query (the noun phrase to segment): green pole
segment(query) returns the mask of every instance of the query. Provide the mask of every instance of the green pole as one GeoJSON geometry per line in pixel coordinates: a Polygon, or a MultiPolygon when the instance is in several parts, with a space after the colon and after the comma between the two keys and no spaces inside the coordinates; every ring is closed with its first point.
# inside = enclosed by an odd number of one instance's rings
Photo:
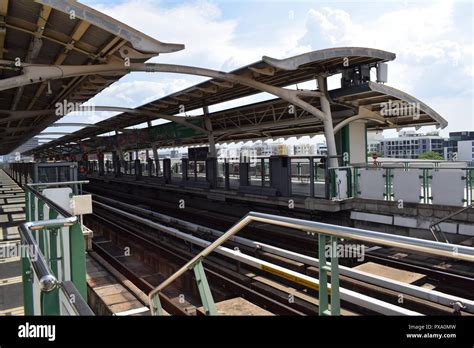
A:
{"type": "Polygon", "coordinates": [[[327,274],[328,268],[326,262],[325,252],[326,236],[322,234],[318,234],[318,246],[319,268],[319,315],[321,316],[329,314],[328,311],[328,297],[327,274]]]}
{"type": "MultiPolygon", "coordinates": [[[[59,288],[52,291],[43,294],[43,315],[60,315],[59,300],[59,288]]],[[[57,238],[58,234],[57,229],[54,229],[50,231],[43,231],[43,233],[49,233],[50,238],[49,253],[49,258],[46,258],[49,264],[50,268],[52,272],[58,280],[58,266],[57,243],[57,238]]],[[[54,209],[50,209],[49,215],[49,219],[55,219],[58,217],[58,213],[54,209]]]]}
{"type": "Polygon", "coordinates": [[[86,271],[85,248],[85,243],[82,228],[80,223],[77,223],[69,228],[70,238],[70,243],[69,247],[70,251],[70,257],[71,263],[70,267],[71,271],[71,279],[77,289],[85,301],[87,301],[87,294],[86,271]]]}
{"type": "MultiPolygon", "coordinates": [[[[21,259],[22,271],[23,294],[24,302],[23,304],[24,308],[24,315],[34,315],[33,294],[32,277],[32,269],[28,258],[22,253],[21,259]]],[[[34,201],[34,197],[32,197],[30,192],[27,189],[25,199],[25,205],[26,221],[32,221],[32,207],[32,201],[34,201]]]]}
{"type": "Polygon", "coordinates": [[[199,260],[193,267],[194,272],[196,279],[197,284],[203,306],[205,310],[206,315],[217,315],[217,312],[211,291],[208,283],[202,263],[202,260],[199,260]]]}
{"type": "Polygon", "coordinates": [[[330,239],[331,241],[331,251],[332,249],[331,258],[331,315],[340,315],[340,302],[339,281],[338,258],[335,252],[337,249],[337,237],[331,235],[330,239]]]}

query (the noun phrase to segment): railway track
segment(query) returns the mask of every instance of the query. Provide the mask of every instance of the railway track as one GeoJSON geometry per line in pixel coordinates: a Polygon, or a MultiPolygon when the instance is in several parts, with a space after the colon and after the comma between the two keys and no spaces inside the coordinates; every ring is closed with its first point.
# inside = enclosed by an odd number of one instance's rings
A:
{"type": "MultiPolygon", "coordinates": [[[[441,257],[425,257],[402,249],[386,247],[370,246],[364,250],[364,261],[371,261],[395,268],[427,275],[434,284],[454,295],[473,299],[470,289],[474,289],[474,268],[467,262],[457,261],[441,257]]],[[[241,218],[189,207],[183,211],[168,203],[150,199],[145,197],[138,198],[132,195],[121,192],[110,192],[103,188],[91,186],[93,193],[116,200],[130,203],[150,210],[157,211],[174,218],[189,221],[199,221],[200,225],[223,231],[227,230],[241,218]]],[[[266,243],[313,257],[317,257],[317,241],[306,234],[291,230],[262,225],[248,228],[239,235],[253,239],[257,238],[261,242],[266,243]]],[[[349,267],[361,264],[354,258],[343,258],[340,262],[349,267]]],[[[358,244],[351,241],[350,244],[358,244]]]]}
{"type": "MultiPolygon", "coordinates": [[[[125,212],[112,211],[99,201],[112,205],[110,199],[96,196],[95,214],[86,220],[96,230],[105,231],[105,239],[94,242],[94,249],[108,260],[114,258],[111,264],[120,264],[116,267],[134,279],[142,290],[147,293],[173,272],[141,275],[120,261],[121,256],[114,255],[111,245],[114,241],[120,245],[140,245],[143,249],[166,258],[161,261],[167,264],[173,264],[179,267],[199,251],[191,245],[175,238],[164,238],[162,234],[127,218],[125,212]]],[[[248,299],[275,314],[297,315],[317,313],[317,305],[316,292],[296,286],[285,281],[254,270],[250,270],[237,263],[214,256],[205,265],[210,282],[219,300],[231,296],[239,296],[248,299]],[[224,289],[214,284],[225,284],[224,289]],[[293,301],[288,301],[290,294],[293,301]]],[[[341,286],[395,305],[424,314],[452,314],[453,310],[449,304],[441,304],[407,294],[403,295],[403,304],[400,304],[400,292],[341,275],[340,278],[341,286]]],[[[153,215],[143,208],[140,213],[135,209],[134,214],[155,221],[165,227],[174,228],[210,241],[214,238],[205,227],[198,228],[181,220],[161,214],[153,215]]],[[[164,294],[164,306],[166,311],[174,305],[178,307],[169,312],[173,314],[194,314],[199,301],[194,291],[184,295],[188,302],[177,304],[176,290],[171,289],[168,298],[164,294]]],[[[343,301],[344,315],[359,314],[376,314],[363,307],[343,301]]],[[[237,242],[231,242],[230,246],[258,256],[262,255],[261,250],[250,248],[237,242]]],[[[302,266],[292,260],[279,257],[277,262],[286,266],[302,266]]],[[[145,263],[141,268],[146,270],[150,265],[145,263]]],[[[308,265],[303,265],[304,269],[309,270],[308,265]]],[[[317,273],[317,269],[313,267],[312,271],[317,273]]],[[[147,259],[142,255],[141,259],[147,259]]],[[[141,269],[135,265],[135,269],[141,269]]]]}
{"type": "MultiPolygon", "coordinates": [[[[101,233],[101,237],[93,242],[93,250],[115,267],[144,292],[148,293],[162,281],[190,259],[194,255],[183,248],[178,248],[166,241],[155,238],[144,238],[137,227],[125,226],[105,217],[101,214],[94,214],[93,221],[85,221],[91,224],[101,233]],[[142,257],[133,257],[145,252],[157,256],[152,262],[157,262],[164,266],[157,272],[150,271],[150,263],[145,261],[142,257]],[[133,244],[132,255],[124,255],[121,251],[122,246],[126,247],[133,244]],[[168,267],[168,271],[162,269],[168,267]]],[[[283,315],[298,315],[309,314],[316,309],[313,304],[305,304],[300,301],[296,301],[290,306],[283,302],[255,291],[251,285],[242,281],[242,276],[228,268],[224,268],[225,264],[209,261],[205,261],[205,267],[206,275],[211,285],[216,301],[222,300],[226,298],[239,296],[257,303],[274,314],[283,315]]],[[[196,309],[199,305],[199,299],[197,293],[191,288],[192,278],[188,273],[185,279],[180,282],[178,287],[172,287],[159,296],[165,310],[171,314],[184,315],[194,314],[196,309]]]]}

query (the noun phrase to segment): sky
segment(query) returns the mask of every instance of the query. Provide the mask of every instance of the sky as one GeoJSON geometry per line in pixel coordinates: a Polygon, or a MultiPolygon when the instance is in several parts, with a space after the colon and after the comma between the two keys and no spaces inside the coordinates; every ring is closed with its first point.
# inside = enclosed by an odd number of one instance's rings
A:
{"type": "MultiPolygon", "coordinates": [[[[474,1],[316,1],[272,1],[254,0],[232,1],[83,0],[81,2],[107,14],[161,41],[186,44],[186,50],[153,58],[152,62],[183,64],[228,71],[260,60],[264,55],[277,58],[284,58],[310,51],[332,47],[351,46],[369,47],[390,51],[397,55],[396,61],[389,62],[388,85],[409,93],[429,105],[450,123],[441,133],[445,137],[451,131],[474,130],[473,94],[474,80],[474,1]]],[[[183,89],[204,80],[204,78],[169,74],[130,73],[90,101],[97,105],[109,105],[127,107],[135,107],[183,89]]],[[[113,113],[96,113],[85,115],[68,115],[59,122],[81,122],[94,123],[114,115],[113,113]]],[[[268,95],[262,94],[212,107],[211,112],[227,107],[250,103],[266,99],[268,95]]],[[[435,127],[423,127],[420,132],[433,131],[435,127]]],[[[385,136],[394,136],[396,131],[384,131],[385,136]]],[[[309,88],[315,89],[315,82],[310,82],[309,88]]],[[[66,128],[62,130],[72,131],[77,129],[66,128]]],[[[59,131],[50,127],[49,131],[59,131]]]]}

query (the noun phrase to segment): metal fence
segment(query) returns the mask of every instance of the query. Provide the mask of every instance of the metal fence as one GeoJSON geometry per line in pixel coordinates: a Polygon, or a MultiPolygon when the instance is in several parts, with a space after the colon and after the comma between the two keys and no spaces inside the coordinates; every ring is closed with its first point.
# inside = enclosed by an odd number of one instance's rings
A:
{"type": "Polygon", "coordinates": [[[25,186],[26,199],[25,208],[27,222],[20,226],[23,250],[28,251],[22,254],[24,305],[26,315],[94,315],[87,305],[86,269],[85,260],[85,244],[82,225],[80,216],[73,215],[62,205],[46,197],[55,190],[63,190],[67,198],[80,195],[83,182],[66,182],[61,183],[29,184],[25,186]]]}

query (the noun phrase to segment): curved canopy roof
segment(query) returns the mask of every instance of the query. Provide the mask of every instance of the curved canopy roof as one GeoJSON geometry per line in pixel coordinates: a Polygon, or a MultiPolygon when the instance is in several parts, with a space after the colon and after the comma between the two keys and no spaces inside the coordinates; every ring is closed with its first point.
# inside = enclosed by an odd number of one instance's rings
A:
{"type": "MultiPolygon", "coordinates": [[[[369,48],[353,47],[341,47],[314,51],[281,60],[265,57],[260,61],[229,72],[236,75],[251,77],[257,81],[273,86],[282,87],[297,84],[311,80],[320,75],[328,76],[339,73],[343,70],[362,65],[373,67],[380,63],[395,59],[395,53],[369,48]]],[[[92,127],[87,127],[50,143],[40,146],[36,150],[42,150],[72,141],[93,137],[103,133],[103,129],[108,128],[112,130],[121,129],[140,124],[159,117],[151,117],[149,112],[164,115],[177,115],[182,105],[189,112],[203,107],[224,102],[258,93],[258,90],[243,85],[226,82],[216,79],[211,79],[138,107],[134,113],[126,112],[102,121],[97,124],[102,130],[92,127]]],[[[253,106],[245,106],[240,108],[247,110],[253,106]]],[[[217,123],[213,129],[222,128],[217,123]]],[[[210,114],[214,124],[214,114],[210,114]]],[[[278,99],[274,102],[285,103],[278,99]]],[[[318,122],[313,116],[311,121],[318,122]]]]}
{"type": "MultiPolygon", "coordinates": [[[[401,91],[385,85],[370,82],[350,89],[337,89],[329,92],[332,102],[331,107],[334,125],[343,124],[357,115],[369,115],[365,120],[368,130],[381,130],[391,128],[401,128],[411,126],[446,125],[446,121],[425,104],[401,91]],[[414,106],[417,110],[412,114],[382,113],[384,103],[388,103],[414,106]]],[[[211,121],[216,142],[221,143],[296,136],[323,134],[324,130],[322,122],[314,116],[303,110],[296,108],[294,113],[290,112],[286,101],[279,99],[273,99],[266,101],[220,111],[209,114],[211,121]]],[[[102,151],[113,151],[115,144],[120,144],[124,150],[147,147],[153,142],[165,147],[173,146],[199,145],[208,143],[207,135],[191,129],[186,130],[182,126],[170,122],[150,128],[144,128],[116,136],[104,137],[88,136],[83,143],[81,151],[93,151],[96,147],[102,151]]],[[[83,139],[85,134],[97,134],[103,131],[89,127],[33,149],[29,154],[45,152],[58,146],[72,142],[79,142],[83,139]]],[[[320,108],[319,97],[303,98],[316,107],[320,108]]],[[[204,125],[204,116],[192,117],[193,122],[198,125],[204,125]]]]}
{"type": "MultiPolygon", "coordinates": [[[[114,19],[75,1],[69,0],[1,0],[0,5],[0,80],[16,76],[22,73],[21,63],[29,63],[53,65],[79,65],[96,64],[121,59],[121,52],[127,51],[131,57],[143,62],[156,55],[181,50],[185,46],[178,44],[167,44],[154,39],[114,19]],[[19,66],[13,67],[5,61],[19,62],[19,66]]],[[[5,90],[0,93],[0,154],[7,154],[58,119],[48,111],[59,101],[66,100],[76,103],[83,103],[123,76],[123,73],[105,76],[93,75],[62,79],[5,90]],[[43,114],[30,111],[46,110],[43,114]]]]}

